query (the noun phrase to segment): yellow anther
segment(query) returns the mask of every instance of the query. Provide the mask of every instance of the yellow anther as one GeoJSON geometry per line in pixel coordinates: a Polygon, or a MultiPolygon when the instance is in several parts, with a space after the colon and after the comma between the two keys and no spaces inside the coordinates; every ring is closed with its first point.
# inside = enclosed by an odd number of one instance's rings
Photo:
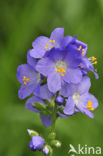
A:
{"type": "Polygon", "coordinates": [[[45,49],[47,50],[48,48],[46,45],[45,49]]]}
{"type": "Polygon", "coordinates": [[[28,82],[31,80],[28,78],[25,80],[28,82]]]}
{"type": "Polygon", "coordinates": [[[66,73],[66,70],[62,68],[62,72],[65,73],[66,73]]]}
{"type": "Polygon", "coordinates": [[[28,82],[24,81],[24,85],[27,85],[27,83],[28,82]]]}
{"type": "Polygon", "coordinates": [[[94,64],[97,64],[99,62],[95,61],[94,64]]]}
{"type": "Polygon", "coordinates": [[[23,79],[24,82],[26,80],[26,76],[24,76],[23,79]]]}
{"type": "Polygon", "coordinates": [[[89,99],[88,104],[88,106],[91,107],[92,105],[92,103],[89,99]]]}
{"type": "Polygon", "coordinates": [[[52,40],[52,43],[55,43],[55,40],[52,40]]]}
{"type": "Polygon", "coordinates": [[[49,43],[52,43],[52,40],[50,40],[49,43]]]}
{"type": "Polygon", "coordinates": [[[82,53],[84,50],[85,49],[82,49],[82,53]]]}
{"type": "Polygon", "coordinates": [[[52,48],[53,48],[52,44],[51,47],[52,48]]]}
{"type": "Polygon", "coordinates": [[[61,69],[58,68],[57,71],[59,74],[61,71],[61,69]]]}
{"type": "Polygon", "coordinates": [[[64,77],[64,75],[65,74],[61,73],[61,77],[64,77]]]}
{"type": "Polygon", "coordinates": [[[82,48],[82,46],[79,46],[78,50],[81,50],[82,48]]]}
{"type": "Polygon", "coordinates": [[[93,55],[91,59],[93,60],[91,61],[96,61],[96,59],[93,55]]]}
{"type": "Polygon", "coordinates": [[[84,53],[83,51],[81,55],[82,55],[83,57],[84,53]]]}
{"type": "Polygon", "coordinates": [[[47,42],[46,46],[50,46],[49,45],[47,42]]]}
{"type": "Polygon", "coordinates": [[[88,106],[86,108],[89,110],[93,111],[95,109],[92,107],[92,103],[89,99],[88,104],[88,106]]]}
{"type": "Polygon", "coordinates": [[[59,66],[58,69],[62,70],[61,66],[59,66]]]}

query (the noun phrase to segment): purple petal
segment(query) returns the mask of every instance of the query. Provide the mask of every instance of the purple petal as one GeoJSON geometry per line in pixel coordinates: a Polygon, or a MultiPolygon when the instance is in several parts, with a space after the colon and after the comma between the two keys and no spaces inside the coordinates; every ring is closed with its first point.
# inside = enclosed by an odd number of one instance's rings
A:
{"type": "Polygon", "coordinates": [[[19,90],[18,94],[20,99],[23,99],[32,94],[34,90],[37,85],[36,81],[35,83],[28,85],[26,85],[22,84],[20,89],[19,90]]]}
{"type": "Polygon", "coordinates": [[[34,150],[41,150],[43,148],[44,144],[45,143],[43,138],[40,136],[33,136],[32,139],[32,143],[34,147],[33,146],[34,150]]]}
{"type": "Polygon", "coordinates": [[[92,106],[95,110],[98,106],[98,101],[95,97],[95,96],[89,93],[88,94],[87,99],[87,103],[85,104],[86,108],[89,100],[90,101],[92,102],[92,106]]]}
{"type": "Polygon", "coordinates": [[[33,66],[34,70],[37,63],[37,60],[34,58],[30,56],[30,49],[27,54],[27,62],[32,68],[33,66]]]}
{"type": "Polygon", "coordinates": [[[39,113],[39,111],[31,106],[36,102],[39,102],[44,104],[44,103],[40,98],[33,96],[31,97],[26,101],[26,105],[25,105],[27,109],[34,112],[39,113]]]}
{"type": "Polygon", "coordinates": [[[88,110],[86,109],[84,109],[84,114],[90,117],[90,118],[94,118],[94,114],[88,110]]]}
{"type": "Polygon", "coordinates": [[[43,99],[50,99],[53,95],[49,90],[47,85],[42,85],[44,86],[39,86],[34,92],[35,95],[43,99]]]}
{"type": "Polygon", "coordinates": [[[79,50],[75,49],[76,48],[72,45],[70,44],[64,49],[63,54],[65,51],[65,56],[64,60],[69,68],[77,68],[80,64],[82,61],[81,53],[77,51],[79,50]]]}
{"type": "Polygon", "coordinates": [[[94,118],[94,117],[93,113],[89,111],[89,110],[78,105],[77,107],[80,111],[81,112],[86,115],[90,117],[90,118],[94,118]]]}
{"type": "Polygon", "coordinates": [[[40,74],[37,73],[30,65],[24,64],[25,65],[20,65],[17,70],[17,77],[18,81],[22,83],[22,85],[19,91],[19,98],[22,99],[23,99],[33,93],[33,92],[35,88],[38,84],[40,81],[40,74]],[[29,81],[26,81],[26,84],[24,84],[23,78],[26,77],[26,79],[29,79],[29,81]]]}
{"type": "Polygon", "coordinates": [[[35,72],[35,71],[30,65],[26,64],[21,64],[23,65],[18,66],[17,73],[17,78],[19,82],[23,83],[23,78],[25,75],[27,79],[28,77],[30,80],[29,84],[30,83],[32,82],[32,81],[37,79],[37,72],[35,72]]]}
{"type": "Polygon", "coordinates": [[[71,96],[75,93],[77,89],[77,85],[75,85],[71,83],[67,84],[69,83],[64,82],[64,84],[62,86],[59,94],[64,96],[65,97],[71,96]]]}
{"type": "Polygon", "coordinates": [[[48,116],[46,116],[40,115],[40,117],[44,126],[47,127],[51,126],[52,124],[52,119],[48,116]]]}
{"type": "Polygon", "coordinates": [[[78,69],[69,69],[69,70],[65,72],[67,73],[65,73],[63,78],[66,82],[71,83],[77,84],[78,83],[82,80],[82,72],[78,69]]]}
{"type": "Polygon", "coordinates": [[[73,38],[72,36],[67,36],[63,38],[62,41],[62,47],[65,47],[72,42],[73,38]]]}
{"type": "Polygon", "coordinates": [[[65,107],[63,111],[64,111],[64,114],[70,115],[74,114],[75,110],[75,105],[73,100],[72,97],[69,97],[66,103],[65,107]]]}
{"type": "Polygon", "coordinates": [[[54,30],[51,34],[50,39],[53,40],[54,40],[60,44],[62,39],[64,36],[64,28],[58,28],[54,29],[54,30]]]}
{"type": "Polygon", "coordinates": [[[35,58],[39,58],[43,57],[45,53],[47,50],[45,49],[47,42],[48,44],[50,39],[46,37],[42,36],[41,36],[39,37],[32,43],[33,48],[34,49],[30,50],[30,55],[35,58]]]}
{"type": "Polygon", "coordinates": [[[46,76],[51,72],[54,70],[54,63],[48,58],[43,58],[39,61],[38,62],[36,66],[36,70],[45,76],[46,76]]]}
{"type": "Polygon", "coordinates": [[[77,39],[74,45],[77,46],[78,49],[80,45],[81,46],[83,47],[81,48],[85,50],[83,51],[85,56],[86,53],[88,48],[87,44],[84,43],[78,40],[77,39]]]}
{"type": "Polygon", "coordinates": [[[49,90],[53,93],[55,93],[61,89],[61,78],[59,74],[55,72],[52,72],[52,73],[48,75],[47,82],[49,90]]]}
{"type": "Polygon", "coordinates": [[[82,94],[88,92],[88,90],[89,90],[91,85],[90,78],[88,76],[84,76],[82,79],[82,80],[78,85],[77,93],[78,92],[80,94],[82,94]]]}

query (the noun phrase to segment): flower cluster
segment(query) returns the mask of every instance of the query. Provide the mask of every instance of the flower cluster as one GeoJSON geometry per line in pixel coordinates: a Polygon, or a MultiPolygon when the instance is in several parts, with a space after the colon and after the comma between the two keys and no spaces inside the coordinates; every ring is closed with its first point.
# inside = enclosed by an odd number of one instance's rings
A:
{"type": "MultiPolygon", "coordinates": [[[[19,91],[19,99],[23,99],[31,95],[33,95],[26,101],[26,108],[29,110],[40,114],[40,117],[45,127],[53,125],[55,120],[59,117],[66,118],[80,112],[92,118],[94,117],[92,112],[98,105],[98,101],[89,91],[91,84],[90,78],[87,75],[90,71],[94,73],[96,79],[98,78],[98,74],[96,72],[94,67],[97,63],[97,59],[93,56],[88,59],[86,55],[88,49],[87,44],[77,40],[77,36],[71,37],[73,36],[64,36],[64,28],[56,28],[51,34],[50,38],[43,36],[38,37],[32,44],[33,48],[28,51],[27,56],[27,64],[20,65],[17,70],[17,80],[21,83],[21,87],[19,91]],[[55,117],[53,118],[54,114],[55,112],[55,117]]],[[[40,150],[44,145],[44,141],[39,137],[33,137],[29,147],[33,150],[40,150]]],[[[46,147],[42,150],[48,153],[48,148],[46,147]]]]}

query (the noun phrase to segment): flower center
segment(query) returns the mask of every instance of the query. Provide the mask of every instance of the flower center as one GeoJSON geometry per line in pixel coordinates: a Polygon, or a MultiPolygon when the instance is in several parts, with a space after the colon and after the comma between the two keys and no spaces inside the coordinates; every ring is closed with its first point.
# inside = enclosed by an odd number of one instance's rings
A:
{"type": "Polygon", "coordinates": [[[45,50],[53,48],[53,44],[55,43],[55,40],[49,40],[49,44],[48,42],[44,48],[45,48],[45,50]]]}
{"type": "Polygon", "coordinates": [[[81,54],[83,57],[84,53],[84,48],[83,50],[82,46],[79,46],[77,49],[82,52],[81,54]]]}
{"type": "Polygon", "coordinates": [[[24,85],[27,85],[27,82],[31,81],[30,80],[30,78],[26,78],[26,76],[24,76],[23,79],[24,85]]]}
{"type": "Polygon", "coordinates": [[[62,61],[58,61],[55,66],[55,70],[59,73],[61,77],[64,77],[64,75],[66,72],[66,68],[67,68],[66,64],[62,61]]]}
{"type": "Polygon", "coordinates": [[[73,99],[76,105],[77,104],[78,105],[80,98],[80,94],[79,93],[75,93],[73,96],[73,99]]]}
{"type": "Polygon", "coordinates": [[[89,110],[93,111],[95,109],[92,107],[92,103],[89,99],[88,104],[88,106],[86,108],[89,110]]]}

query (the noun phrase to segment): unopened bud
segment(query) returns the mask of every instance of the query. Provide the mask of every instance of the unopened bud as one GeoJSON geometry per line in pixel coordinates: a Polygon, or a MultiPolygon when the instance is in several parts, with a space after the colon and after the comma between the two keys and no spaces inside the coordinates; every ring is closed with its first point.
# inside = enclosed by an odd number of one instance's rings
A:
{"type": "Polygon", "coordinates": [[[27,131],[28,133],[31,137],[34,136],[39,136],[39,133],[33,130],[28,129],[27,131]]]}

